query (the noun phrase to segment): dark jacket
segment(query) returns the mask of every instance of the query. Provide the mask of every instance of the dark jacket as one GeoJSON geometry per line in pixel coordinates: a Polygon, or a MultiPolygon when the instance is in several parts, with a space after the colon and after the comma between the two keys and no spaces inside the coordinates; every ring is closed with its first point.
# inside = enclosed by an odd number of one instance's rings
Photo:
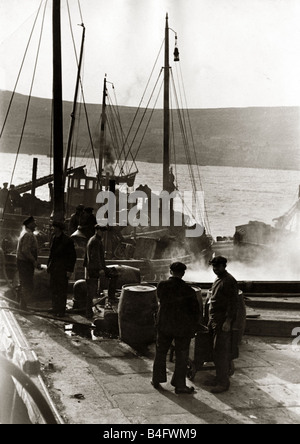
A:
{"type": "Polygon", "coordinates": [[[90,238],[87,244],[86,251],[83,264],[89,271],[94,271],[105,270],[106,266],[105,263],[104,248],[101,237],[96,234],[90,238]]]}
{"type": "Polygon", "coordinates": [[[59,237],[53,236],[51,240],[50,247],[50,252],[47,267],[47,271],[50,273],[60,273],[73,272],[75,267],[76,259],[76,253],[74,244],[72,239],[63,232],[59,237]]]}
{"type": "Polygon", "coordinates": [[[94,214],[90,213],[88,213],[84,211],[80,218],[80,224],[82,233],[89,239],[95,234],[95,225],[97,224],[97,220],[94,214]]]}
{"type": "Polygon", "coordinates": [[[193,337],[196,331],[200,313],[199,305],[195,291],[183,280],[177,277],[171,276],[168,280],[162,281],[158,284],[157,291],[157,295],[160,302],[157,318],[157,324],[158,330],[165,334],[175,337],[193,337]]]}
{"type": "Polygon", "coordinates": [[[210,299],[209,308],[209,322],[221,327],[227,318],[231,319],[233,321],[235,320],[237,312],[238,292],[238,286],[237,282],[233,276],[226,271],[221,278],[217,278],[213,284],[212,289],[212,294],[210,299]]]}

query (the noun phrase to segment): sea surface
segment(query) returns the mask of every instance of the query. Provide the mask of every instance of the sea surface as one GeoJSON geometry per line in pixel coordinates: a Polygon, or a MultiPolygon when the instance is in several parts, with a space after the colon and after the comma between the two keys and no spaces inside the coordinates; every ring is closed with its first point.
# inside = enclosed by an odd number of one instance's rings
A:
{"type": "MultiPolygon", "coordinates": [[[[201,166],[199,170],[200,175],[197,179],[197,190],[202,190],[209,224],[210,234],[215,238],[219,236],[233,236],[237,225],[245,224],[252,220],[261,221],[271,225],[274,218],[281,216],[294,204],[297,199],[300,182],[300,171],[294,170],[277,170],[211,166],[201,166]]],[[[14,154],[0,153],[1,174],[0,183],[7,182],[17,185],[31,180],[33,159],[35,156],[20,154],[17,159],[14,154]]],[[[154,191],[160,191],[162,187],[162,165],[137,161],[138,173],[136,178],[135,187],[146,184],[154,191]]],[[[191,189],[188,166],[179,164],[173,172],[177,173],[178,186],[183,192],[191,189]]],[[[49,174],[53,171],[51,164],[51,159],[45,156],[38,156],[38,166],[37,177],[49,174]]],[[[78,159],[75,166],[86,165],[88,174],[95,174],[94,161],[90,159],[78,159]]],[[[36,189],[36,196],[42,199],[48,199],[48,185],[36,189]]],[[[240,279],[247,278],[240,274],[240,279]]],[[[280,276],[276,278],[280,281],[280,276]]]]}

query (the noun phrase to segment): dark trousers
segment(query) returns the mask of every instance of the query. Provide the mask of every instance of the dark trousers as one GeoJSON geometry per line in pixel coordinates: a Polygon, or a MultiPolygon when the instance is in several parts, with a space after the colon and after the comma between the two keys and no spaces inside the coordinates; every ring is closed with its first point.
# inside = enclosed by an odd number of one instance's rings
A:
{"type": "Polygon", "coordinates": [[[156,352],[153,367],[153,377],[152,379],[154,384],[162,383],[167,381],[166,364],[166,356],[174,338],[175,346],[175,355],[176,357],[174,373],[171,380],[171,384],[177,388],[182,388],[186,386],[186,376],[189,353],[189,349],[191,338],[189,337],[175,337],[167,335],[161,332],[157,332],[156,348],[156,352]]]}
{"type": "Polygon", "coordinates": [[[68,279],[65,270],[57,270],[54,272],[50,272],[50,285],[52,296],[52,308],[54,312],[64,315],[65,313],[67,297],[68,287],[68,279]]]}
{"type": "Polygon", "coordinates": [[[24,305],[24,309],[32,297],[33,293],[34,285],[34,266],[32,262],[17,260],[17,267],[19,275],[19,279],[21,288],[21,306],[24,305]]]}
{"type": "Polygon", "coordinates": [[[105,276],[104,270],[100,270],[87,269],[87,297],[88,303],[87,301],[88,307],[92,305],[93,298],[97,298],[97,294],[99,283],[99,278],[108,284],[108,300],[113,300],[115,296],[117,286],[118,274],[108,277],[105,276]]]}
{"type": "Polygon", "coordinates": [[[93,307],[93,299],[96,299],[98,295],[98,287],[99,281],[98,283],[98,278],[89,277],[86,281],[87,285],[87,291],[86,310],[86,316],[92,316],[93,314],[92,305],[93,307]]]}
{"type": "Polygon", "coordinates": [[[230,384],[229,375],[231,359],[232,358],[231,351],[231,332],[223,332],[221,328],[212,328],[213,342],[213,359],[216,369],[216,378],[219,384],[223,386],[227,386],[230,384]]]}

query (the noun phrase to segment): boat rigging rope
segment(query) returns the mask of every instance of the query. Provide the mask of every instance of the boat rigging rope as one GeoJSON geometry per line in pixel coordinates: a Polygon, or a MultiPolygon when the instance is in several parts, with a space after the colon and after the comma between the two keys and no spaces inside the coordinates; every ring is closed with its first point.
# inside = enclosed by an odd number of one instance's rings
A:
{"type": "Polygon", "coordinates": [[[78,6],[79,12],[81,19],[81,23],[83,23],[83,18],[81,9],[80,0],[78,0],[77,4],[78,2],[78,6]]]}
{"type": "Polygon", "coordinates": [[[16,90],[20,77],[23,67],[26,57],[27,53],[30,43],[33,33],[39,13],[42,3],[43,0],[41,0],[41,2],[36,15],[32,29],[28,40],[23,58],[21,64],[12,94],[5,117],[3,125],[0,134],[0,138],[2,137],[3,133],[6,123],[10,110],[16,90]]]}
{"type": "MultiPolygon", "coordinates": [[[[144,139],[151,120],[154,112],[155,107],[163,85],[163,81],[159,89],[159,92],[156,99],[150,114],[147,122],[142,136],[138,147],[135,154],[134,159],[135,160],[142,145],[144,139]]],[[[137,136],[145,115],[147,113],[150,101],[152,98],[153,93],[152,93],[149,100],[146,108],[145,108],[139,124],[137,128],[133,139],[131,143],[131,147],[132,146],[137,136]]],[[[158,78],[153,90],[154,91],[158,82],[159,78],[158,78]]],[[[161,71],[159,77],[161,76],[162,70],[161,71]]]]}
{"type": "MultiPolygon", "coordinates": [[[[142,96],[138,106],[136,110],[135,114],[128,132],[124,144],[127,143],[128,138],[132,130],[133,126],[135,122],[145,96],[147,90],[154,71],[156,66],[157,65],[160,54],[164,45],[164,38],[158,53],[152,69],[146,85],[142,96]]],[[[124,165],[127,160],[128,154],[125,158],[123,165],[124,165]]],[[[132,140],[130,147],[131,148],[133,144],[132,140]]],[[[137,134],[136,132],[134,139],[134,141],[137,134]]],[[[134,158],[136,159],[137,155],[137,153],[134,158]]],[[[144,112],[143,116],[146,113],[144,112]]],[[[147,106],[146,109],[147,111],[147,106]]]]}
{"type": "MultiPolygon", "coordinates": [[[[110,96],[107,91],[108,104],[106,108],[106,112],[107,118],[106,122],[109,132],[111,136],[111,143],[113,147],[116,154],[116,161],[112,166],[115,174],[117,173],[117,167],[120,171],[120,174],[124,174],[124,166],[120,164],[122,161],[121,157],[122,155],[126,156],[125,149],[125,145],[124,141],[125,139],[125,135],[122,127],[121,120],[118,107],[114,105],[112,100],[110,96]]],[[[133,158],[132,152],[130,152],[132,160],[133,158]]],[[[116,104],[116,97],[115,99],[114,99],[116,104]]],[[[135,165],[136,169],[137,169],[136,163],[135,165]]],[[[110,159],[114,161],[115,159],[110,159]]]]}
{"type": "MultiPolygon", "coordinates": [[[[194,196],[196,200],[196,208],[200,209],[199,201],[197,203],[197,189],[193,171],[192,162],[189,149],[188,138],[186,133],[185,122],[183,112],[180,111],[178,103],[178,99],[176,96],[176,92],[172,72],[171,74],[171,78],[174,90],[175,98],[177,99],[176,106],[178,118],[179,125],[181,129],[182,138],[187,162],[187,166],[189,171],[189,175],[191,182],[192,191],[194,196]]],[[[185,201],[181,199],[184,205],[184,207],[193,218],[193,213],[192,209],[188,207],[185,201]]],[[[174,134],[172,139],[173,145],[173,149],[174,155],[176,151],[175,146],[175,139],[174,134]]],[[[171,113],[172,121],[172,127],[174,130],[174,117],[171,113]]],[[[202,214],[200,215],[202,222],[204,218],[202,214]]],[[[176,161],[175,156],[174,159],[176,161]]],[[[178,191],[178,186],[177,189],[178,191]]]]}
{"type": "MultiPolygon", "coordinates": [[[[32,78],[26,108],[25,115],[23,123],[15,161],[13,167],[10,181],[10,185],[12,183],[16,167],[16,166],[22,143],[29,110],[29,108],[33,86],[34,81],[35,77],[41,42],[45,17],[45,13],[47,4],[47,0],[45,3],[42,19],[39,37],[37,54],[35,60],[32,78]]],[[[18,75],[9,106],[10,110],[10,108],[12,101],[18,82],[23,66],[27,53],[28,48],[36,25],[37,19],[41,8],[42,2],[41,0],[40,6],[36,15],[32,29],[30,35],[26,48],[25,52],[18,75]]],[[[9,196],[8,192],[4,205],[3,212],[3,218],[4,216],[9,196]]],[[[9,111],[8,109],[7,116],[9,111]]],[[[4,123],[5,125],[6,118],[4,123]]],[[[1,135],[2,135],[2,130],[1,135]]]]}
{"type": "MultiPolygon", "coordinates": [[[[121,172],[124,171],[124,163],[122,166],[121,161],[121,157],[124,153],[124,157],[127,158],[129,154],[130,154],[132,161],[132,163],[135,167],[136,171],[138,170],[134,157],[132,153],[131,148],[128,144],[128,140],[127,142],[126,139],[121,122],[121,119],[118,106],[117,101],[114,85],[113,84],[114,99],[116,106],[112,106],[111,108],[112,114],[116,114],[116,118],[117,119],[112,119],[112,123],[116,120],[119,124],[119,129],[118,133],[122,133],[118,135],[121,140],[121,144],[116,144],[117,149],[120,145],[122,147],[120,151],[118,153],[118,160],[116,166],[120,163],[121,164],[119,167],[121,172]],[[127,156],[125,150],[125,145],[129,146],[128,147],[128,151],[127,156]]],[[[109,94],[108,97],[110,98],[109,94]]],[[[128,170],[128,168],[125,169],[128,170]]]]}
{"type": "MultiPolygon", "coordinates": [[[[183,115],[184,113],[184,109],[187,116],[186,118],[180,119],[184,124],[185,129],[184,134],[188,134],[187,133],[185,122],[187,122],[192,145],[195,162],[197,174],[197,179],[203,192],[203,189],[200,172],[200,167],[198,161],[193,134],[191,122],[190,117],[189,110],[186,104],[187,103],[184,85],[180,63],[179,62],[180,77],[180,81],[178,80],[177,81],[178,85],[182,85],[185,106],[181,106],[183,115]]],[[[191,155],[189,149],[189,143],[184,144],[187,154],[188,164],[190,172],[190,176],[192,181],[192,185],[195,193],[197,188],[196,186],[196,182],[191,160],[191,155]]],[[[208,217],[207,213],[206,204],[204,199],[202,199],[204,213],[202,217],[203,218],[203,222],[208,232],[210,233],[210,226],[208,217]]],[[[175,83],[173,77],[173,73],[171,73],[173,82],[175,86],[175,83]]],[[[181,98],[181,88],[179,88],[179,94],[181,98]]],[[[176,68],[177,79],[178,79],[178,70],[176,68]]],[[[177,107],[179,112],[180,109],[179,104],[177,107]]],[[[176,94],[176,90],[174,85],[175,96],[176,94]]],[[[182,97],[180,102],[183,103],[182,97]]],[[[186,142],[188,139],[186,136],[186,142]]],[[[200,205],[197,206],[200,207],[200,205]]]]}
{"type": "MultiPolygon", "coordinates": [[[[85,101],[81,73],[79,79],[82,101],[87,127],[88,134],[89,138],[89,144],[86,150],[86,153],[89,147],[91,147],[94,163],[96,171],[96,176],[99,182],[99,170],[95,156],[95,152],[92,134],[91,131],[88,115],[86,103],[85,101]]],[[[69,22],[70,29],[73,45],[76,62],[77,68],[78,70],[79,62],[75,42],[73,29],[69,5],[69,1],[67,0],[67,6],[69,22]]],[[[81,20],[81,26],[85,26],[82,24],[84,23],[82,14],[81,10],[80,1],[78,0],[78,7],[81,20]]],[[[76,158],[76,152],[73,157],[76,158]]],[[[76,128],[79,129],[79,124],[76,128]]],[[[70,158],[72,158],[71,154],[70,158]]]]}

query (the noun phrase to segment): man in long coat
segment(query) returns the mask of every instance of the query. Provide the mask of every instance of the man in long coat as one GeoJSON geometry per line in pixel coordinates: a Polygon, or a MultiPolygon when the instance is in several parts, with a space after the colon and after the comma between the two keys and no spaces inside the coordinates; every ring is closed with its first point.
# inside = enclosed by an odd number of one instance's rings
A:
{"type": "Polygon", "coordinates": [[[214,273],[218,276],[213,284],[212,289],[211,297],[209,301],[209,320],[208,324],[209,330],[213,338],[213,357],[216,369],[216,376],[212,383],[206,385],[213,385],[211,393],[221,393],[227,391],[230,385],[229,375],[231,356],[232,327],[237,315],[238,289],[238,285],[236,279],[226,270],[227,260],[224,256],[218,256],[212,259],[211,263],[214,273]]]}
{"type": "Polygon", "coordinates": [[[17,267],[19,276],[21,291],[21,298],[20,305],[22,309],[26,309],[29,302],[32,297],[34,286],[34,269],[38,267],[38,244],[36,236],[33,234],[36,227],[36,223],[34,218],[31,216],[23,221],[23,228],[18,241],[16,257],[17,257],[17,267]]]}
{"type": "Polygon", "coordinates": [[[186,387],[186,375],[190,342],[197,329],[200,312],[199,305],[195,291],[181,278],[185,275],[186,265],[180,262],[176,262],[170,265],[171,277],[167,280],[159,282],[157,289],[157,294],[160,304],[157,316],[157,334],[156,351],[153,369],[152,385],[159,390],[160,384],[167,381],[166,368],[166,355],[174,339],[175,345],[175,353],[176,357],[175,370],[171,382],[174,387],[177,394],[183,393],[190,394],[194,391],[194,387],[186,387]]]}
{"type": "Polygon", "coordinates": [[[50,252],[47,266],[47,270],[50,275],[50,286],[52,294],[52,313],[58,316],[64,316],[65,314],[68,288],[68,280],[72,273],[73,273],[76,261],[76,253],[74,244],[72,239],[64,233],[64,223],[55,221],[52,224],[53,234],[50,245],[50,252]]]}

